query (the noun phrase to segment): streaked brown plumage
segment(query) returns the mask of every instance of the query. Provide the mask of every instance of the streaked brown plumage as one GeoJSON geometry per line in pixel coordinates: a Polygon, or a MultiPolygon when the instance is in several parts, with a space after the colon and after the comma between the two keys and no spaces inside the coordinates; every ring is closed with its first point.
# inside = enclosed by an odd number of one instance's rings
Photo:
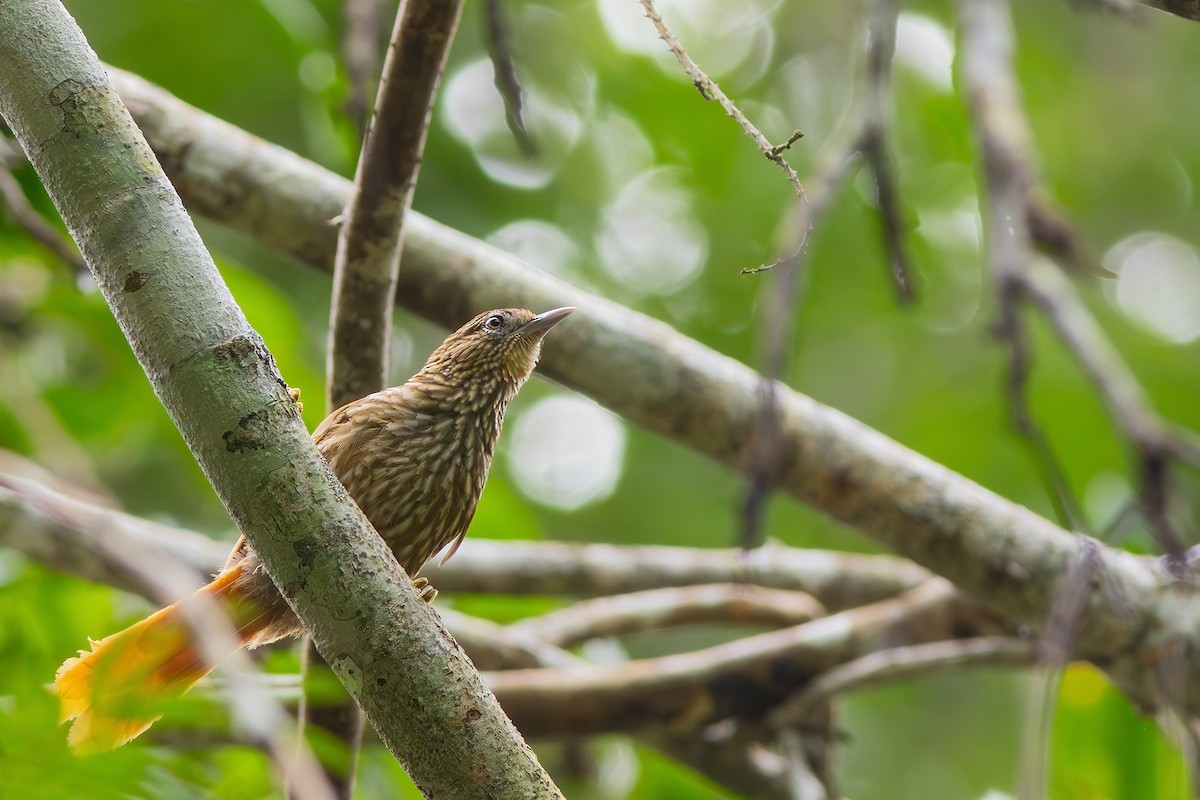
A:
{"type": "MultiPolygon", "coordinates": [[[[485,482],[507,405],[535,368],[544,334],[575,309],[563,307],[537,316],[525,309],[500,309],[480,314],[446,339],[431,355],[422,369],[407,382],[347,404],[326,418],[313,434],[314,441],[348,491],[409,574],[415,576],[428,559],[449,544],[451,555],[466,534],[485,482]]],[[[143,732],[160,714],[161,703],[182,693],[213,668],[201,655],[175,605],[93,645],[93,650],[67,660],[58,671],[54,688],[61,698],[63,719],[75,719],[69,739],[75,748],[90,750],[116,747],[143,732]]],[[[238,631],[238,640],[229,642],[229,650],[264,644],[302,631],[301,626],[243,537],[214,581],[196,593],[223,601],[238,631]]]]}

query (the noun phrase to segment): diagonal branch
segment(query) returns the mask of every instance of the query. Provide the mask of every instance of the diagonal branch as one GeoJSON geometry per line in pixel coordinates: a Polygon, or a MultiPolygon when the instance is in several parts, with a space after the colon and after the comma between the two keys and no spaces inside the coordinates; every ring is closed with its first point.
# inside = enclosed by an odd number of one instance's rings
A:
{"type": "Polygon", "coordinates": [[[55,202],[154,389],[235,521],[241,527],[286,598],[364,709],[391,751],[406,762],[415,781],[429,793],[465,796],[561,796],[472,668],[321,458],[303,425],[268,350],[237,307],[179,199],[74,20],[56,0],[3,0],[0,4],[0,73],[21,78],[0,82],[0,110],[55,202]]]}
{"type": "Polygon", "coordinates": [[[511,32],[500,0],[485,0],[484,7],[486,44],[493,68],[495,86],[502,99],[505,111],[505,121],[522,154],[529,158],[537,155],[537,146],[526,125],[524,111],[524,92],[517,73],[515,58],[512,48],[511,32]]]}

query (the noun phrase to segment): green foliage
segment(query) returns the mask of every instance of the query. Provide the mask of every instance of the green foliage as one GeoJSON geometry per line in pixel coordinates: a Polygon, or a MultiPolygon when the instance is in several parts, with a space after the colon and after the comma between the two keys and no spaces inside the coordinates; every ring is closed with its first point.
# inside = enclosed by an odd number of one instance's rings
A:
{"type": "MultiPolygon", "coordinates": [[[[481,238],[533,219],[556,231],[560,250],[529,249],[531,262],[663,320],[724,353],[760,366],[759,328],[774,275],[741,276],[739,270],[772,261],[789,238],[790,186],[714,103],[705,103],[672,63],[625,50],[612,39],[597,4],[566,0],[552,5],[509,1],[519,70],[533,98],[531,123],[545,154],[530,164],[514,161],[503,135],[474,148],[457,128],[445,93],[435,113],[414,205],[425,214],[481,238]],[[659,221],[656,261],[630,272],[635,252],[614,260],[602,244],[620,199],[636,203],[640,192],[679,206],[659,221]],[[496,179],[496,160],[521,175],[544,170],[546,179],[534,188],[496,179]],[[697,233],[706,243],[695,264],[679,263],[697,233]]],[[[907,56],[898,61],[891,138],[917,279],[917,303],[898,308],[885,264],[868,179],[852,180],[816,233],[785,380],[992,489],[1049,515],[1053,508],[1004,407],[1005,352],[989,337],[994,305],[978,247],[976,152],[960,91],[924,77],[907,56]]],[[[1200,169],[1200,88],[1192,58],[1197,28],[1161,14],[1138,26],[1062,3],[1017,4],[1018,69],[1048,188],[1096,257],[1139,231],[1164,231],[1200,248],[1194,180],[1200,169]]],[[[151,391],[97,292],[32,243],[12,221],[0,214],[0,447],[27,456],[65,481],[105,495],[134,513],[229,537],[227,517],[151,391]]],[[[349,176],[358,136],[339,110],[347,84],[337,67],[342,4],[331,0],[214,1],[126,0],[116,14],[108,3],[67,0],[101,58],[154,80],[189,102],[349,176]]],[[[0,552],[0,797],[279,797],[278,778],[260,751],[231,743],[172,749],[148,737],[111,755],[78,760],[68,753],[46,685],[65,656],[145,611],[112,590],[80,583],[0,552]]],[[[1014,792],[1021,753],[1023,684],[1012,678],[971,674],[855,696],[843,723],[852,738],[837,762],[854,798],[978,797],[991,788],[1014,792]]],[[[669,443],[625,426],[615,488],[575,508],[552,507],[527,497],[507,437],[474,525],[473,536],[728,547],[739,530],[743,480],[669,443]]],[[[775,142],[799,127],[807,135],[786,154],[803,176],[830,142],[854,92],[862,39],[861,3],[763,2],[766,38],[715,77],[775,142]]],[[[1097,676],[1072,668],[1066,676],[1051,739],[1051,775],[1055,797],[1182,798],[1179,754],[1097,676]]],[[[225,278],[292,385],[302,388],[309,427],[321,420],[328,280],[206,227],[225,278]]],[[[1126,453],[1084,376],[1047,330],[1035,324],[1031,405],[1096,527],[1106,526],[1131,490],[1126,453]]],[[[1198,344],[1168,342],[1122,312],[1108,277],[1086,299],[1160,410],[1184,426],[1200,427],[1198,344]]],[[[779,499],[770,506],[768,534],[791,545],[876,550],[874,543],[779,499]]],[[[626,797],[724,797],[718,788],[650,751],[638,747],[626,797]]],[[[358,797],[419,796],[395,762],[375,744],[364,753],[358,797]]],[[[480,3],[469,3],[442,89],[463,92],[462,71],[485,57],[480,3]]],[[[441,335],[401,314],[397,316],[396,380],[413,370],[441,335]]],[[[544,610],[549,601],[463,598],[456,607],[503,622],[544,610]]],[[[741,44],[735,35],[679,31],[702,64],[741,44]]],[[[919,2],[907,9],[945,36],[954,47],[952,3],[919,2]]],[[[218,703],[198,701],[185,714],[211,735],[223,714],[218,703]]],[[[508,433],[537,402],[562,391],[538,385],[515,405],[508,433]]],[[[1152,542],[1138,526],[1121,532],[1130,548],[1148,550],[1152,542]]],[[[40,209],[50,208],[28,173],[19,173],[40,209]]],[[[295,669],[293,656],[279,654],[276,670],[295,669]]]]}

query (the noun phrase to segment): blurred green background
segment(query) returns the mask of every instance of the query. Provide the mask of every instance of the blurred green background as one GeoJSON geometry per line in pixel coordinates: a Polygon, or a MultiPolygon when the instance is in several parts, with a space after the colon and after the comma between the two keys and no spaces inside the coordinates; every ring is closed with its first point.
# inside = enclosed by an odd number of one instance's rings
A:
{"type": "MultiPolygon", "coordinates": [[[[539,157],[523,160],[507,132],[487,61],[482,3],[468,2],[433,120],[414,205],[435,219],[517,253],[537,266],[663,320],[723,353],[757,365],[762,308],[776,278],[738,273],[775,258],[788,235],[789,184],[716,104],[704,102],[656,39],[636,0],[505,3],[539,157]]],[[[1003,405],[1005,353],[990,336],[995,309],[981,259],[977,168],[955,61],[959,43],[953,2],[907,2],[900,20],[891,139],[916,275],[917,302],[901,308],[890,283],[867,177],[851,181],[817,231],[785,381],[1013,500],[1050,516],[1053,508],[1003,405]]],[[[1136,24],[1063,2],[1016,4],[1017,68],[1049,192],[1074,223],[1091,255],[1112,273],[1081,288],[1099,320],[1166,417],[1200,429],[1200,259],[1194,179],[1200,170],[1200,25],[1153,12],[1136,24]]],[[[98,293],[0,214],[0,445],[136,514],[233,539],[228,519],[150,389],[98,293]]],[[[67,0],[101,59],[155,81],[188,102],[348,176],[353,174],[359,132],[342,111],[348,84],[340,66],[341,2],[325,0],[67,0]]],[[[536,381],[517,398],[471,535],[718,547],[735,542],[743,479],[549,384],[536,381]]],[[[64,656],[150,610],[136,598],[58,575],[11,552],[0,551],[0,795],[7,797],[260,797],[280,794],[261,752],[229,744],[169,748],[148,736],[112,755],[82,760],[69,756],[46,685],[64,656]]],[[[1029,736],[1028,707],[1042,684],[1010,673],[979,671],[855,694],[844,703],[845,742],[835,758],[845,794],[855,798],[970,798],[1013,794],[1029,736]]],[[[694,56],[774,142],[805,132],[787,155],[802,177],[833,138],[860,84],[866,3],[675,0],[659,7],[694,56]]],[[[1177,751],[1091,668],[1066,672],[1049,741],[1054,798],[1184,798],[1186,781],[1177,751]]],[[[202,221],[200,227],[239,303],[272,349],[288,382],[304,391],[309,427],[320,422],[329,281],[202,221]]],[[[1031,402],[1094,526],[1106,527],[1131,494],[1125,453],[1082,373],[1037,323],[1031,402]]],[[[615,738],[595,743],[596,780],[563,780],[571,797],[727,797],[720,788],[653,753],[615,738]]],[[[768,534],[790,545],[874,551],[872,542],[784,499],[770,504],[768,534]]],[[[396,320],[393,379],[404,380],[443,334],[401,313],[396,320]]],[[[363,758],[359,797],[419,796],[377,744],[363,758]]],[[[458,608],[504,620],[529,612],[530,602],[460,599],[458,608]]],[[[1176,484],[1185,533],[1196,513],[1197,477],[1183,473],[1176,484]]],[[[1113,533],[1113,543],[1141,552],[1154,546],[1136,520],[1113,533]]],[[[163,720],[165,731],[201,725],[217,706],[197,697],[194,719],[163,720]]],[[[29,168],[16,173],[38,207],[57,220],[29,168]]],[[[280,651],[269,658],[270,669],[295,670],[295,655],[280,651]]],[[[565,777],[556,749],[546,749],[546,763],[565,777]]]]}

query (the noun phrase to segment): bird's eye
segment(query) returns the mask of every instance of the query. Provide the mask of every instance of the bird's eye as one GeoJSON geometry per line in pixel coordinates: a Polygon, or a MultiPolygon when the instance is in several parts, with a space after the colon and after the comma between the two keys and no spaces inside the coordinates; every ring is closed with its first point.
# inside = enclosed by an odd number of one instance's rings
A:
{"type": "Polygon", "coordinates": [[[504,321],[502,316],[498,315],[492,315],[486,319],[484,325],[487,330],[493,331],[497,331],[501,329],[504,321]]]}

